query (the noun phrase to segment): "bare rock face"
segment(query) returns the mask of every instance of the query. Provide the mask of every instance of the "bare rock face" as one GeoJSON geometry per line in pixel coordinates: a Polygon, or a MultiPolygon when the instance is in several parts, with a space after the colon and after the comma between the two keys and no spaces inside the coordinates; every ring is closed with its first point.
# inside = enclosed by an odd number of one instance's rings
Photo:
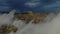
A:
{"type": "Polygon", "coordinates": [[[7,25],[1,25],[0,28],[0,34],[9,34],[10,32],[14,32],[14,34],[17,30],[17,28],[16,27],[12,25],[13,26],[7,25]]]}
{"type": "Polygon", "coordinates": [[[17,19],[25,21],[27,23],[28,23],[32,20],[34,20],[33,23],[45,22],[44,21],[45,17],[47,17],[48,13],[35,13],[31,11],[29,11],[25,13],[15,14],[15,18],[17,18],[17,19]]]}

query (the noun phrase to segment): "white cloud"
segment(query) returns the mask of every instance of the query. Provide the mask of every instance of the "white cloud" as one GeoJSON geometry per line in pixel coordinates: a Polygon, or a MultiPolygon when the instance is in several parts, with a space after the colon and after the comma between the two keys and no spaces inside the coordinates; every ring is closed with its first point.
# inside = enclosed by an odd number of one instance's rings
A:
{"type": "Polygon", "coordinates": [[[41,3],[39,2],[26,2],[25,5],[31,7],[35,7],[41,3]]]}
{"type": "Polygon", "coordinates": [[[41,0],[31,0],[31,2],[39,2],[41,0]]]}

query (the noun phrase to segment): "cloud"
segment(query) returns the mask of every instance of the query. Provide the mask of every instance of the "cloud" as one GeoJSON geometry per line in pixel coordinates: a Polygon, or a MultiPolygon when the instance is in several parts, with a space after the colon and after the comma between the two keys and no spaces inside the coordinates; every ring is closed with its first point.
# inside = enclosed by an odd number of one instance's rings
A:
{"type": "Polygon", "coordinates": [[[43,6],[44,11],[49,12],[60,12],[60,1],[57,1],[54,3],[43,6]]]}
{"type": "Polygon", "coordinates": [[[8,2],[4,0],[0,0],[0,6],[5,5],[9,5],[5,2],[8,2]]]}
{"type": "Polygon", "coordinates": [[[40,0],[29,0],[32,2],[40,2],[40,0]]]}
{"type": "Polygon", "coordinates": [[[25,5],[31,7],[36,7],[41,3],[39,2],[26,2],[25,5]]]}
{"type": "Polygon", "coordinates": [[[38,12],[46,11],[44,12],[48,11],[46,12],[58,10],[60,9],[60,1],[54,0],[0,0],[0,11],[7,11],[11,9],[16,9],[16,10],[21,12],[22,11],[30,10],[35,11],[40,11],[38,12]],[[56,8],[57,8],[57,9],[56,10],[56,8]]]}
{"type": "Polygon", "coordinates": [[[58,0],[31,0],[30,2],[26,2],[25,5],[26,6],[30,8],[34,11],[41,12],[52,12],[53,11],[54,13],[55,10],[59,10],[59,6],[60,6],[59,2],[55,2],[58,0]]]}
{"type": "Polygon", "coordinates": [[[0,0],[0,12],[5,12],[3,11],[9,12],[7,11],[11,10],[12,7],[7,3],[9,0],[0,0]]]}
{"type": "Polygon", "coordinates": [[[12,7],[6,6],[0,6],[0,11],[5,11],[7,12],[12,9],[9,9],[12,7]]]}

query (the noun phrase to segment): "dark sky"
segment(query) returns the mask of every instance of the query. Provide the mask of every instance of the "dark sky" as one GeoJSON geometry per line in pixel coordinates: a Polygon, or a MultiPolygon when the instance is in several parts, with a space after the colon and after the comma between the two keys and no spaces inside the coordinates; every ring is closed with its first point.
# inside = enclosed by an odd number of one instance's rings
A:
{"type": "Polygon", "coordinates": [[[38,12],[59,12],[60,10],[60,0],[0,0],[0,12],[8,12],[14,9],[14,10],[18,10],[16,11],[18,12],[31,11],[38,12]]]}

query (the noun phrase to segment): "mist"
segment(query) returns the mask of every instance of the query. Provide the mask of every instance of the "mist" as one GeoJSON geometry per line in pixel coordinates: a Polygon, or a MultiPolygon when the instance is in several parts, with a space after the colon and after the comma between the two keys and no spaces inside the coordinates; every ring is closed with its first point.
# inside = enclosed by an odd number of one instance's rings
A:
{"type": "Polygon", "coordinates": [[[55,13],[50,13],[46,18],[45,20],[48,20],[44,23],[39,24],[41,23],[36,24],[32,24],[32,20],[33,21],[32,19],[28,24],[26,24],[21,20],[13,19],[14,17],[15,10],[12,11],[8,14],[4,13],[6,14],[0,14],[0,26],[4,24],[9,25],[13,25],[17,27],[18,29],[16,33],[12,33],[12,32],[9,34],[60,34],[60,13],[54,14],[55,13]]]}

